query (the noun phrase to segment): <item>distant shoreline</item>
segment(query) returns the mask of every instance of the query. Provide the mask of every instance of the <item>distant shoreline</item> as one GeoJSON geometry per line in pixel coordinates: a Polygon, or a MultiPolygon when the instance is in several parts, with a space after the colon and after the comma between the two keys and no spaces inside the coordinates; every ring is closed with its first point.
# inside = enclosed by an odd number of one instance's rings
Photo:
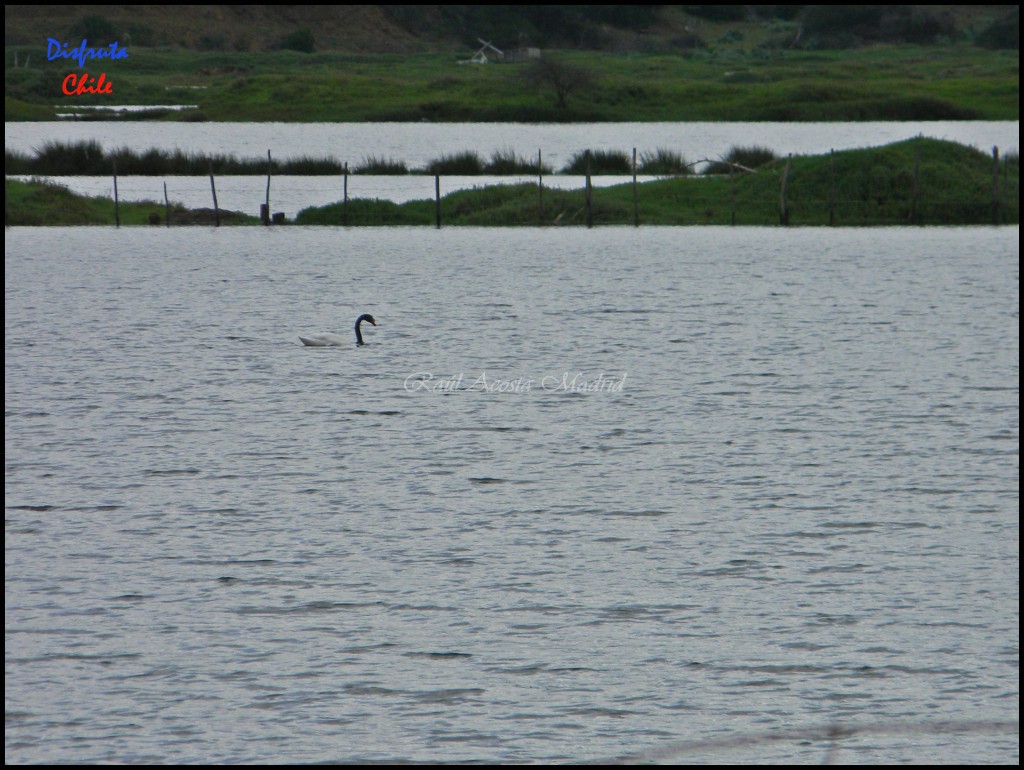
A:
{"type": "Polygon", "coordinates": [[[59,88],[68,71],[67,62],[48,62],[29,46],[6,46],[7,61],[20,63],[5,69],[5,122],[55,121],[74,104],[84,120],[188,122],[417,122],[560,123],[733,121],[737,122],[1019,120],[1019,53],[1015,50],[993,50],[962,44],[944,46],[881,45],[845,50],[769,50],[743,53],[714,49],[675,53],[601,53],[589,51],[544,51],[542,60],[580,72],[580,86],[561,91],[528,63],[459,66],[460,57],[452,54],[376,55],[283,51],[255,53],[185,51],[133,47],[130,61],[89,63],[83,72],[115,83],[113,93],[63,96],[59,88]]]}

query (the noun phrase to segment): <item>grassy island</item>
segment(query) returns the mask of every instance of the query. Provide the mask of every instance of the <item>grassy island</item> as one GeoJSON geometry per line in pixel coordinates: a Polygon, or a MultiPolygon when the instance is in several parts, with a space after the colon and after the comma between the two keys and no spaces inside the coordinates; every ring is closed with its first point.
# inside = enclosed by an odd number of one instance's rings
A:
{"type": "MultiPolygon", "coordinates": [[[[437,225],[447,226],[724,225],[862,226],[879,225],[974,225],[1019,223],[1019,156],[998,157],[952,142],[923,137],[879,147],[844,151],[830,154],[771,159],[754,169],[734,167],[730,173],[676,176],[638,184],[575,190],[558,190],[535,183],[488,185],[449,193],[438,201],[427,199],[399,204],[384,200],[356,199],[302,210],[289,224],[346,226],[437,225]]],[[[6,187],[8,225],[114,224],[114,204],[110,199],[78,197],[62,187],[44,182],[7,180],[6,187]]],[[[214,212],[148,203],[120,204],[120,224],[166,224],[169,215],[170,224],[214,224],[214,212]]],[[[221,224],[259,224],[258,217],[220,211],[221,224]]]]}

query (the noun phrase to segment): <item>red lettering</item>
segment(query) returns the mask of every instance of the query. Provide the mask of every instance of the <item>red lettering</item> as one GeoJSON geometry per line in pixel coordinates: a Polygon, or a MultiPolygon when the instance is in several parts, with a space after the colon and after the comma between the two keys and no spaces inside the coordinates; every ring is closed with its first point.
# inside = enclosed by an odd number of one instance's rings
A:
{"type": "Polygon", "coordinates": [[[106,73],[101,73],[94,85],[89,85],[90,80],[90,76],[84,73],[79,77],[74,73],[67,75],[62,83],[62,92],[67,95],[98,94],[113,94],[112,83],[106,80],[106,73]]]}

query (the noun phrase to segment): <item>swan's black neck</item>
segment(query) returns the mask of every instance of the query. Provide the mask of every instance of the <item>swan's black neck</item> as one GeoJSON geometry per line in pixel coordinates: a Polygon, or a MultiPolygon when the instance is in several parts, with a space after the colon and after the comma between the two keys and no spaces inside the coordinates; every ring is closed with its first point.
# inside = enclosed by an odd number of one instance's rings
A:
{"type": "Polygon", "coordinates": [[[360,328],[363,321],[367,321],[372,325],[376,325],[374,318],[369,314],[362,314],[356,320],[355,324],[356,346],[363,346],[364,343],[360,328]]]}

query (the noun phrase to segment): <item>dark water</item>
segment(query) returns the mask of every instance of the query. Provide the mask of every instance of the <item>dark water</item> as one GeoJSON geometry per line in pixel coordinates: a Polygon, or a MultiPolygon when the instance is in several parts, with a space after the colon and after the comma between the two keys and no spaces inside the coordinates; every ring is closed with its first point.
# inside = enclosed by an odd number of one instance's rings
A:
{"type": "Polygon", "coordinates": [[[6,762],[26,763],[423,761],[568,762],[622,758],[688,762],[1016,763],[1018,757],[1019,627],[1019,229],[922,229],[257,229],[14,228],[5,233],[6,762]],[[377,317],[366,347],[302,348],[298,333],[346,333],[362,311],[377,317]],[[854,733],[832,745],[817,728],[835,723],[854,733]]]}

